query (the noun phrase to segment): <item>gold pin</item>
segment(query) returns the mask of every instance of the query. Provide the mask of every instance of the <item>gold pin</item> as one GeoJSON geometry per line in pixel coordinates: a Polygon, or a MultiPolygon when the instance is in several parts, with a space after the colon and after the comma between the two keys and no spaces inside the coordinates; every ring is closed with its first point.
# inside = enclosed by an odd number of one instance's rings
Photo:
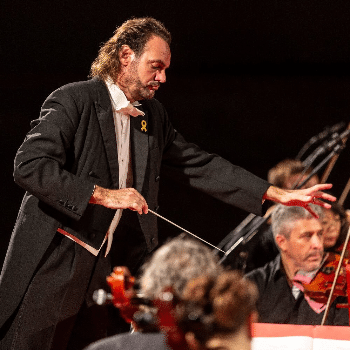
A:
{"type": "Polygon", "coordinates": [[[147,128],[147,122],[144,120],[141,121],[141,127],[142,125],[141,131],[147,132],[146,126],[147,128]]]}

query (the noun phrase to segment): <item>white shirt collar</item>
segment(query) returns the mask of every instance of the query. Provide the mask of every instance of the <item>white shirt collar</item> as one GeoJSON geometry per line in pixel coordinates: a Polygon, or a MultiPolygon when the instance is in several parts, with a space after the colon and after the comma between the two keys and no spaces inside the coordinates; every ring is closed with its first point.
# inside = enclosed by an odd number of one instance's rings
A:
{"type": "Polygon", "coordinates": [[[140,106],[141,104],[137,101],[130,103],[126,97],[124,93],[119,87],[118,85],[114,83],[110,77],[105,81],[105,82],[109,92],[112,102],[113,109],[117,111],[130,105],[135,106],[140,106]]]}

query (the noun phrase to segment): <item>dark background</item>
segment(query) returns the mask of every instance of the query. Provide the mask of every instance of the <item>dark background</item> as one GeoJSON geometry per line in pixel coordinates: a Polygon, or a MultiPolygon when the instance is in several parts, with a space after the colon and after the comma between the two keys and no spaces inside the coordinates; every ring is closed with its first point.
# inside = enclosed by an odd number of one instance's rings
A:
{"type": "MultiPolygon", "coordinates": [[[[92,62],[102,42],[108,40],[117,26],[132,16],[152,16],[164,22],[173,35],[172,63],[167,75],[168,82],[157,93],[157,97],[166,107],[175,127],[189,140],[196,143],[208,151],[216,153],[266,179],[268,169],[284,158],[294,158],[309,138],[339,121],[349,122],[350,62],[350,6],[348,1],[326,0],[215,0],[187,0],[167,1],[149,0],[109,1],[103,0],[75,1],[55,0],[47,1],[2,1],[0,18],[1,96],[0,112],[2,173],[1,180],[1,219],[0,264],[4,256],[23,193],[12,180],[13,160],[16,152],[29,128],[29,122],[38,116],[42,101],[55,89],[69,82],[86,79],[92,62]]],[[[213,200],[198,192],[186,189],[164,179],[160,196],[160,213],[196,234],[216,244],[245,217],[246,213],[213,200]]],[[[334,194],[340,195],[349,176],[349,150],[345,149],[341,155],[328,180],[334,184],[334,194]]],[[[180,231],[161,221],[160,226],[161,237],[176,234],[180,231]]],[[[344,205],[350,207],[349,200],[344,205]]]]}

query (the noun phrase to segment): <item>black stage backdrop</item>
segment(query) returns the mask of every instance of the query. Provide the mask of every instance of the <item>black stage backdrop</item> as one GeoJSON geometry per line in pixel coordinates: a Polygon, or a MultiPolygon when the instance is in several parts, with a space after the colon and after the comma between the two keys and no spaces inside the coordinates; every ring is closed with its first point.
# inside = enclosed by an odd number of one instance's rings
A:
{"type": "MultiPolygon", "coordinates": [[[[2,0],[0,17],[1,53],[1,145],[0,149],[2,162],[1,181],[1,216],[0,261],[1,265],[24,191],[14,184],[12,177],[14,155],[29,128],[29,122],[37,117],[42,103],[49,93],[64,84],[87,78],[90,66],[101,44],[109,38],[117,25],[133,16],[152,16],[164,22],[173,35],[172,63],[167,75],[168,82],[162,86],[156,97],[166,106],[174,125],[187,139],[196,143],[208,151],[216,153],[266,179],[268,169],[284,158],[294,158],[307,140],[329,126],[341,121],[349,122],[350,76],[347,69],[350,62],[350,6],[348,1],[320,0],[201,0],[152,1],[144,0],[112,1],[100,0],[79,1],[69,0],[34,1],[2,0]]],[[[218,202],[202,194],[163,179],[160,197],[160,213],[196,234],[216,244],[245,217],[246,213],[218,202]]],[[[334,194],[340,195],[349,176],[349,150],[345,148],[328,180],[334,184],[334,194]]],[[[160,234],[163,240],[167,235],[176,235],[181,231],[160,221],[160,234]]],[[[349,199],[345,206],[350,207],[349,199]]]]}

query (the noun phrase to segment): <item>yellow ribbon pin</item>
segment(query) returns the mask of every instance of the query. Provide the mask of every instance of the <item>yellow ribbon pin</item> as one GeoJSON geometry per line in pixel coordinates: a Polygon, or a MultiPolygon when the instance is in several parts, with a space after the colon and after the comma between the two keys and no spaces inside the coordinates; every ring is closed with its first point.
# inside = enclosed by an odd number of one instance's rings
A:
{"type": "Polygon", "coordinates": [[[141,127],[142,125],[141,131],[147,132],[146,126],[147,128],[147,122],[144,120],[141,121],[141,127]]]}

